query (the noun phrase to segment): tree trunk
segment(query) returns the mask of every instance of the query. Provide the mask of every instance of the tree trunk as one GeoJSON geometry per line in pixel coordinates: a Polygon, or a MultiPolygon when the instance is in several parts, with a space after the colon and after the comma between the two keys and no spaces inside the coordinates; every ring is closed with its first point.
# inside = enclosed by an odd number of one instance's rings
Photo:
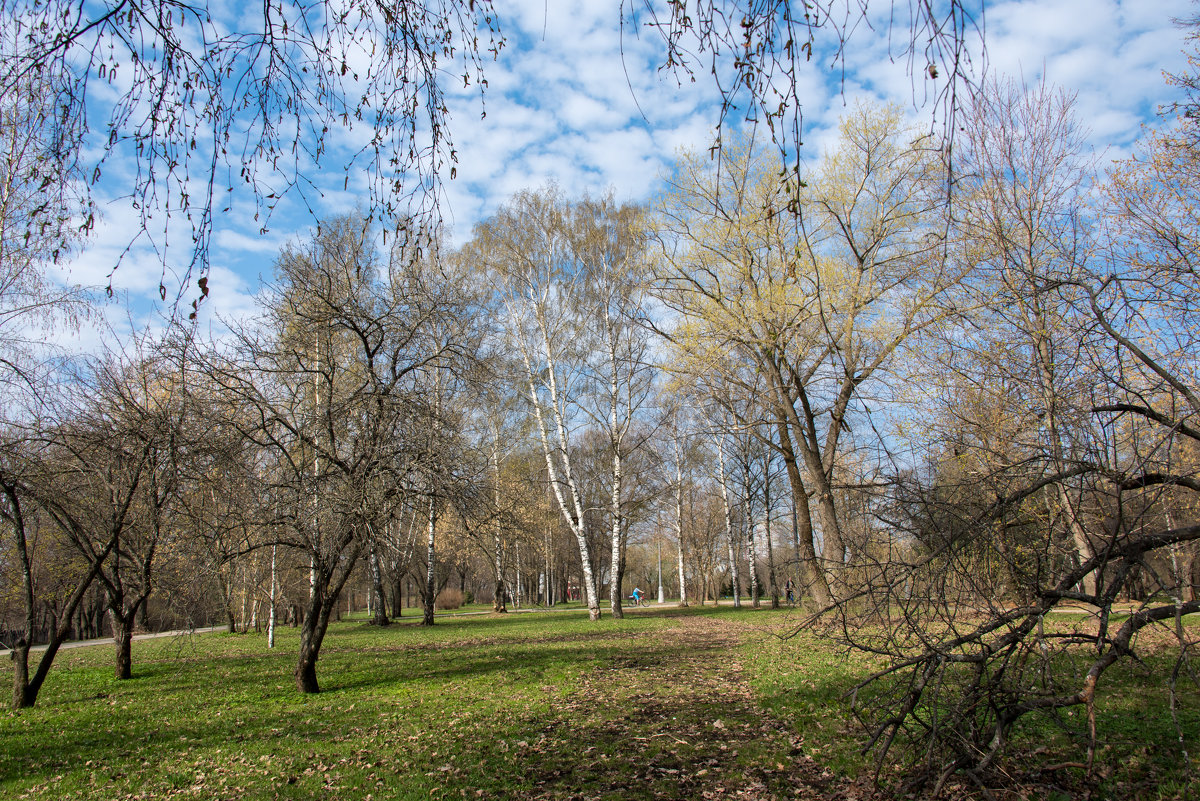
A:
{"type": "Polygon", "coordinates": [[[1189,544],[1186,548],[1183,573],[1185,584],[1182,595],[1183,599],[1187,602],[1196,600],[1196,589],[1200,584],[1200,559],[1196,559],[1195,544],[1189,544]]]}
{"type": "MultiPolygon", "coordinates": [[[[739,609],[741,605],[739,586],[740,580],[738,561],[735,549],[735,537],[725,469],[722,438],[718,438],[718,465],[725,522],[734,607],[739,609]]],[[[715,595],[719,595],[719,589],[715,595]]]]}
{"type": "MultiPolygon", "coordinates": [[[[63,639],[56,631],[39,660],[38,667],[33,677],[29,679],[22,688],[14,684],[14,703],[18,704],[20,708],[30,708],[34,706],[39,693],[63,639]]],[[[29,648],[27,644],[24,650],[24,677],[28,678],[28,658],[29,648]]]]}
{"type": "Polygon", "coordinates": [[[522,590],[522,567],[520,549],[520,541],[518,540],[514,545],[514,555],[515,569],[513,585],[513,598],[515,609],[520,610],[523,599],[522,590]]]}
{"type": "Polygon", "coordinates": [[[683,481],[682,454],[677,435],[674,441],[676,463],[675,516],[674,523],[678,553],[677,563],[680,595],[679,606],[684,607],[688,605],[686,591],[684,557],[683,530],[683,481]]]}
{"type": "Polygon", "coordinates": [[[507,607],[505,601],[506,589],[504,583],[502,572],[499,569],[495,578],[495,584],[493,606],[493,612],[498,613],[507,613],[507,607]]]}
{"type": "Polygon", "coordinates": [[[679,606],[684,607],[688,606],[685,578],[684,561],[684,553],[683,549],[682,538],[678,539],[678,553],[677,562],[679,586],[680,597],[679,598],[679,606]]]}
{"type": "Polygon", "coordinates": [[[760,589],[757,572],[757,546],[756,527],[753,519],[751,470],[749,454],[745,454],[743,465],[743,490],[745,494],[745,506],[744,519],[747,530],[748,560],[748,568],[751,602],[753,608],[760,608],[760,589]]]}
{"type": "Polygon", "coordinates": [[[761,604],[761,592],[757,572],[757,539],[753,522],[748,520],[747,524],[748,532],[747,538],[748,550],[748,573],[750,588],[751,602],[752,608],[759,608],[761,604]]]}
{"type": "Polygon", "coordinates": [[[10,505],[7,516],[13,528],[15,544],[22,570],[25,632],[11,653],[14,663],[13,705],[16,709],[33,707],[61,644],[70,632],[72,619],[82,604],[104,561],[115,547],[117,539],[115,533],[102,549],[91,558],[89,569],[51,621],[48,643],[39,660],[38,667],[32,678],[29,677],[28,660],[35,620],[32,572],[28,552],[25,522],[16,485],[5,483],[2,489],[10,505]]]}
{"type": "Polygon", "coordinates": [[[622,601],[623,558],[624,554],[623,529],[621,522],[622,463],[619,449],[614,448],[612,466],[610,503],[611,531],[610,604],[611,612],[614,618],[623,618],[622,601]]]}
{"type": "Polygon", "coordinates": [[[369,555],[369,567],[371,575],[373,599],[374,605],[373,624],[379,626],[388,626],[390,622],[387,615],[381,569],[377,546],[372,545],[369,555]]]}
{"type": "Polygon", "coordinates": [[[830,588],[815,552],[812,521],[807,492],[786,426],[786,422],[780,420],[777,426],[784,463],[793,500],[793,511],[795,522],[793,535],[801,570],[807,574],[807,585],[818,608],[828,607],[832,599],[830,588]]]}
{"type": "Polygon", "coordinates": [[[778,587],[775,560],[771,538],[770,519],[769,514],[766,523],[767,528],[765,533],[766,547],[768,593],[771,601],[771,608],[776,609],[780,608],[780,596],[778,587]]]}
{"type": "MultiPolygon", "coordinates": [[[[529,397],[534,410],[547,468],[548,484],[554,493],[561,511],[575,537],[580,554],[585,596],[591,621],[600,620],[599,594],[595,572],[591,563],[591,553],[586,536],[583,505],[579,491],[571,472],[569,458],[564,454],[569,454],[569,440],[563,413],[559,406],[557,380],[553,363],[547,373],[548,383],[551,399],[551,410],[556,430],[559,448],[564,457],[561,480],[569,489],[570,501],[564,496],[553,450],[550,446],[542,404],[539,399],[535,383],[535,374],[527,353],[523,353],[528,381],[529,397]]],[[[546,355],[552,353],[547,332],[543,325],[541,331],[546,355]]]]}
{"type": "Polygon", "coordinates": [[[233,607],[234,603],[232,595],[232,591],[222,569],[221,565],[217,564],[216,574],[218,589],[222,599],[222,606],[226,617],[228,633],[233,634],[237,632],[237,624],[235,612],[233,607]]]}
{"type": "Polygon", "coordinates": [[[772,458],[771,449],[767,448],[764,469],[764,486],[765,537],[766,553],[768,573],[768,592],[771,597],[771,609],[778,609],[780,604],[772,539],[772,531],[771,527],[772,519],[772,505],[770,471],[772,458]]]}
{"type": "MultiPolygon", "coordinates": [[[[494,558],[494,583],[493,613],[507,613],[507,607],[505,603],[505,597],[503,575],[503,564],[504,552],[502,534],[502,525],[498,515],[494,525],[493,536],[494,558]]],[[[493,448],[492,458],[495,483],[493,494],[493,499],[496,509],[499,510],[501,501],[500,494],[500,477],[499,453],[497,449],[493,448]]]]}
{"type": "Polygon", "coordinates": [[[33,707],[36,696],[36,692],[31,695],[30,690],[28,663],[28,659],[30,644],[22,638],[13,647],[11,657],[14,663],[14,672],[12,704],[14,709],[33,707]]]}
{"type": "Polygon", "coordinates": [[[272,546],[270,585],[270,605],[267,636],[268,634],[268,648],[274,649],[275,645],[275,633],[277,613],[277,578],[276,574],[277,562],[276,544],[272,546]]]}
{"type": "Polygon", "coordinates": [[[434,626],[434,611],[436,590],[435,581],[435,539],[437,516],[436,498],[431,494],[429,500],[427,551],[427,569],[426,573],[422,626],[434,626]]]}
{"type": "Polygon", "coordinates": [[[316,666],[320,649],[327,626],[331,607],[326,603],[322,592],[312,592],[301,629],[301,639],[298,663],[295,672],[296,685],[300,692],[307,694],[319,693],[320,689],[316,674],[316,666]]]}
{"type": "Polygon", "coordinates": [[[658,572],[657,601],[661,606],[665,601],[665,596],[664,592],[662,568],[661,537],[657,543],[657,564],[658,572]]]}
{"type": "MultiPolygon", "coordinates": [[[[832,598],[829,584],[815,551],[811,511],[806,487],[800,469],[792,434],[793,428],[801,440],[805,437],[788,390],[788,382],[784,380],[781,368],[776,359],[769,359],[767,373],[774,394],[776,430],[793,500],[793,508],[799,524],[794,530],[794,535],[802,571],[808,574],[808,585],[819,608],[828,606],[832,598]]],[[[802,440],[800,447],[807,451],[802,440]]]]}
{"type": "Polygon", "coordinates": [[[36,690],[30,697],[29,688],[28,656],[34,633],[35,619],[35,598],[31,562],[29,558],[25,522],[16,485],[5,483],[4,490],[9,506],[7,513],[13,528],[15,548],[21,568],[22,578],[22,596],[24,609],[23,632],[13,647],[11,655],[14,662],[13,709],[32,707],[36,696],[36,690]]]}
{"type": "Polygon", "coordinates": [[[114,675],[117,680],[127,680],[132,678],[131,642],[136,611],[126,614],[110,608],[110,618],[115,646],[115,658],[114,675]]]}

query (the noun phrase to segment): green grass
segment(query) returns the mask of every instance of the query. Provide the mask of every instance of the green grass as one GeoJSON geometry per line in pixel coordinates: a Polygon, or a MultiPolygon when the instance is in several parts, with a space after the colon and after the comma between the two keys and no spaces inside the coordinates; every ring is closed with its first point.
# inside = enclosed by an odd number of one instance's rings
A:
{"type": "MultiPolygon", "coordinates": [[[[742,792],[780,798],[805,785],[831,795],[835,784],[870,775],[871,759],[858,753],[857,731],[846,722],[844,693],[873,663],[835,650],[806,632],[785,641],[771,634],[794,627],[800,616],[790,611],[737,611],[724,607],[636,610],[624,619],[589,622],[585,611],[441,617],[431,630],[410,624],[411,617],[383,630],[353,618],[332,626],[318,667],[323,693],[302,697],[292,683],[298,632],[281,628],[272,652],[261,635],[212,634],[134,642],[134,679],[120,683],[112,678],[111,645],[62,651],[35,709],[0,713],[0,798],[316,798],[545,797],[622,798],[726,796],[742,792]]],[[[1184,797],[1179,743],[1161,692],[1162,664],[1113,668],[1102,687],[1105,786],[1121,797],[1156,798],[1184,797]]],[[[1040,748],[1047,759],[1063,760],[1074,746],[1062,731],[1032,720],[1019,745],[1026,752],[1040,748]]],[[[1200,694],[1189,684],[1181,718],[1190,754],[1200,753],[1200,694]]]]}
{"type": "MultiPolygon", "coordinates": [[[[99,646],[62,652],[35,709],[0,715],[0,795],[8,797],[70,798],[168,797],[174,795],[259,798],[308,798],[320,796],[411,798],[482,792],[485,797],[534,794],[537,789],[524,761],[545,761],[546,730],[577,723],[563,714],[585,674],[607,669],[657,641],[651,636],[671,619],[638,612],[621,621],[589,622],[582,611],[441,618],[432,630],[404,624],[381,629],[350,620],[332,626],[318,667],[323,693],[305,697],[295,691],[291,676],[298,641],[295,629],[279,629],[275,651],[267,651],[263,636],[216,634],[135,642],[133,679],[122,683],[111,678],[111,648],[99,646]]],[[[586,710],[589,725],[603,727],[604,716],[622,714],[619,703],[586,710]]],[[[571,760],[583,757],[587,746],[567,738],[579,751],[551,755],[571,760]]]]}
{"type": "MultiPolygon", "coordinates": [[[[1098,749],[1092,774],[1072,765],[1086,760],[1087,722],[1085,707],[1074,707],[1051,714],[1031,714],[1021,720],[1014,731],[1009,752],[1000,767],[1030,797],[1051,796],[1057,784],[1071,789],[1090,788],[1106,798],[1181,799],[1192,798],[1200,785],[1200,652],[1192,651],[1191,674],[1182,671],[1176,683],[1176,712],[1170,710],[1170,680],[1179,652],[1171,636],[1160,629],[1147,630],[1136,645],[1140,658],[1120,660],[1104,672],[1098,685],[1095,706],[1098,749]],[[1045,766],[1063,766],[1047,772],[1045,766]]],[[[872,754],[861,753],[862,733],[844,714],[853,685],[884,665],[883,660],[837,650],[808,632],[801,631],[789,639],[765,636],[754,649],[755,687],[761,703],[775,715],[791,721],[803,734],[804,751],[840,774],[860,777],[873,775],[876,766],[872,754]]],[[[1078,690],[1095,659],[1095,650],[1080,646],[1056,657],[1055,672],[1063,692],[1078,690]]],[[[884,766],[884,778],[908,758],[901,741],[884,766]]],[[[1200,639],[1200,615],[1184,619],[1191,640],[1200,639]]],[[[1063,624],[1081,623],[1085,616],[1056,615],[1063,624]]],[[[779,625],[779,633],[792,633],[799,617],[789,625],[779,625]]]]}

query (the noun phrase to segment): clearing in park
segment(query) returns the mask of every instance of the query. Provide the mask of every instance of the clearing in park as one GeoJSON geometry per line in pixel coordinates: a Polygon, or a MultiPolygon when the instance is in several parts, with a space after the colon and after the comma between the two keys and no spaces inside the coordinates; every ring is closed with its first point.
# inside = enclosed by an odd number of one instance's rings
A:
{"type": "MultiPolygon", "coordinates": [[[[403,620],[383,629],[353,619],[333,626],[321,662],[324,693],[298,695],[291,680],[297,635],[285,628],[273,652],[258,635],[209,634],[137,641],[134,681],[112,679],[110,646],[64,651],[37,707],[0,716],[0,795],[11,798],[476,798],[887,798],[901,794],[905,754],[893,749],[874,784],[874,763],[858,753],[863,740],[844,693],[876,666],[860,654],[845,654],[806,632],[784,639],[803,619],[798,611],[652,607],[621,619],[590,623],[585,610],[444,616],[432,630],[403,620]]],[[[1179,755],[1200,753],[1197,692],[1190,689],[1173,723],[1155,667],[1129,664],[1111,672],[1098,723],[1104,744],[1090,773],[1073,761],[1079,751],[1065,736],[1031,721],[1004,766],[1011,776],[1012,797],[1185,798],[1189,771],[1179,755]]],[[[972,796],[974,787],[957,783],[942,789],[947,798],[972,796]]]]}

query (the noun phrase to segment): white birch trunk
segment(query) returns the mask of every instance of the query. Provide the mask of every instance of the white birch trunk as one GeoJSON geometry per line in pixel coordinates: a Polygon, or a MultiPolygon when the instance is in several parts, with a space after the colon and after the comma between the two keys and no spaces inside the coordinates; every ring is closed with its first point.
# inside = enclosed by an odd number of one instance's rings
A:
{"type": "Polygon", "coordinates": [[[434,625],[434,611],[436,582],[435,571],[435,538],[437,519],[436,497],[431,493],[429,498],[427,540],[427,568],[425,582],[425,598],[422,625],[429,626],[434,625]]]}
{"type": "MultiPolygon", "coordinates": [[[[562,455],[562,477],[556,465],[547,430],[543,407],[536,390],[535,375],[527,352],[522,347],[522,355],[528,380],[528,389],[547,466],[548,479],[563,516],[576,540],[580,552],[585,596],[591,620],[600,619],[600,611],[595,573],[592,569],[590,550],[585,536],[583,506],[579,491],[571,473],[565,420],[559,405],[557,386],[553,366],[547,372],[552,414],[562,455]],[[565,482],[570,500],[562,490],[565,482]]],[[[549,353],[549,339],[543,326],[542,331],[544,343],[549,353]]]]}
{"type": "MultiPolygon", "coordinates": [[[[623,618],[621,587],[622,579],[621,561],[624,553],[623,530],[620,505],[622,490],[622,463],[619,448],[614,442],[612,470],[612,483],[610,503],[611,530],[610,606],[613,617],[623,618]]],[[[613,406],[612,421],[615,426],[616,410],[613,406]]]]}
{"type": "Polygon", "coordinates": [[[269,612],[267,636],[269,648],[275,648],[275,635],[277,596],[276,553],[277,549],[277,545],[272,545],[270,588],[270,608],[269,612]]]}
{"type": "Polygon", "coordinates": [[[678,552],[677,563],[680,597],[679,604],[682,608],[688,605],[687,599],[685,577],[683,534],[683,482],[682,453],[677,437],[674,442],[674,447],[676,459],[675,515],[674,524],[678,552]]]}
{"type": "MultiPolygon", "coordinates": [[[[736,609],[741,606],[739,587],[740,580],[739,569],[735,547],[735,537],[726,476],[722,438],[718,437],[718,463],[727,538],[729,563],[732,582],[733,605],[736,609]]],[[[720,596],[718,588],[716,595],[720,596]]]]}
{"type": "Polygon", "coordinates": [[[659,605],[663,604],[665,600],[663,583],[662,568],[662,555],[661,540],[660,538],[657,544],[658,578],[658,584],[657,601],[659,605]]]}

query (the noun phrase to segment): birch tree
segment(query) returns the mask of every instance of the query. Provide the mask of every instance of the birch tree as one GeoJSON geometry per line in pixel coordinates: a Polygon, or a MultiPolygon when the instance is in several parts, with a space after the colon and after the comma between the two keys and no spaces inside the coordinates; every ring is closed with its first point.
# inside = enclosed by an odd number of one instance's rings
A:
{"type": "Polygon", "coordinates": [[[593,619],[600,617],[596,555],[587,539],[585,499],[588,495],[575,454],[584,421],[589,417],[603,422],[610,449],[609,515],[612,562],[611,609],[620,615],[620,567],[623,536],[623,464],[631,444],[628,438],[633,417],[649,396],[646,342],[632,322],[626,304],[632,300],[631,268],[640,256],[636,212],[618,207],[610,200],[569,202],[553,187],[536,192],[520,192],[492,218],[478,226],[470,249],[471,257],[487,267],[502,288],[505,326],[523,367],[525,390],[555,501],[579,548],[586,601],[593,619]],[[588,349],[594,343],[602,345],[596,353],[588,349]]]}
{"type": "Polygon", "coordinates": [[[593,349],[590,368],[591,401],[582,408],[605,431],[611,463],[608,505],[610,549],[610,610],[615,617],[622,617],[622,588],[629,523],[626,473],[631,454],[646,445],[648,428],[636,426],[653,398],[656,368],[650,357],[650,339],[643,299],[645,289],[644,224],[641,209],[616,205],[610,197],[599,200],[585,199],[573,205],[575,222],[571,230],[572,252],[584,279],[583,303],[588,340],[593,349]]]}

